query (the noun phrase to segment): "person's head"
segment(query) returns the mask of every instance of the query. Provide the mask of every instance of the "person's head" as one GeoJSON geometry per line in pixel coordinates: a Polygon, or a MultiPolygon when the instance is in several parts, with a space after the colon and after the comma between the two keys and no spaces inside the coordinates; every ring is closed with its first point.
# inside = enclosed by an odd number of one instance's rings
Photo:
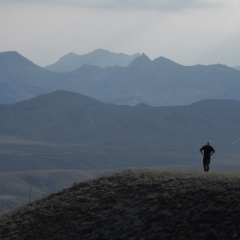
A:
{"type": "Polygon", "coordinates": [[[208,140],[207,145],[211,145],[211,141],[209,141],[208,140]]]}

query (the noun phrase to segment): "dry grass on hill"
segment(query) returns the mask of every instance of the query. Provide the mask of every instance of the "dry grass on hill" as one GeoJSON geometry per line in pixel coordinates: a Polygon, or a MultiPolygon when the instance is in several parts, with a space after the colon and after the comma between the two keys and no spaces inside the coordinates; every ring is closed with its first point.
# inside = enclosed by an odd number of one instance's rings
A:
{"type": "Polygon", "coordinates": [[[166,171],[148,170],[129,170],[97,179],[76,184],[69,188],[32,203],[9,214],[0,217],[0,239],[10,240],[43,239],[59,240],[66,239],[84,239],[88,240],[95,239],[169,239],[187,240],[198,239],[220,240],[240,239],[240,174],[232,174],[166,171]]]}

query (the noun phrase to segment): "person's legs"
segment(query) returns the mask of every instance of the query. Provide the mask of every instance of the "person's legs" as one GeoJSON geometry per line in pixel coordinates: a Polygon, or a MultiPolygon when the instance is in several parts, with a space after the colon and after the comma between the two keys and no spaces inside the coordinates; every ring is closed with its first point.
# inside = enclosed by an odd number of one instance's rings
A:
{"type": "Polygon", "coordinates": [[[210,156],[209,159],[207,161],[207,173],[209,171],[210,165],[210,156]]]}
{"type": "Polygon", "coordinates": [[[204,171],[206,171],[206,167],[207,165],[205,159],[203,159],[203,165],[204,171]]]}
{"type": "Polygon", "coordinates": [[[206,155],[203,160],[203,163],[204,171],[208,172],[209,170],[210,161],[210,157],[206,157],[206,155]]]}
{"type": "Polygon", "coordinates": [[[206,166],[206,170],[204,171],[208,172],[209,170],[209,163],[207,163],[206,166]]]}

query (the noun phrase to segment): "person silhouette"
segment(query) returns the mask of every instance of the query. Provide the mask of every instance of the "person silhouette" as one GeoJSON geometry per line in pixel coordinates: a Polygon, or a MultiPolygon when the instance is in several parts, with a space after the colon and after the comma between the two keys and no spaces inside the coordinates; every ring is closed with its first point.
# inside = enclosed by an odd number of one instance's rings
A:
{"type": "Polygon", "coordinates": [[[208,141],[206,146],[205,144],[200,150],[201,154],[202,152],[203,158],[203,165],[204,171],[208,172],[209,170],[210,162],[211,158],[211,154],[212,156],[215,152],[215,150],[211,145],[211,141],[208,141]]]}

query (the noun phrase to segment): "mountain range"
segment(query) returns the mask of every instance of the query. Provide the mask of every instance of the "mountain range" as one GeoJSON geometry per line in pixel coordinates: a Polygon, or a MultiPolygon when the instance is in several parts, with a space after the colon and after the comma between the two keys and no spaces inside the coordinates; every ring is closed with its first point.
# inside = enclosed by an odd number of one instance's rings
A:
{"type": "Polygon", "coordinates": [[[36,65],[16,52],[5,52],[0,54],[0,103],[12,103],[28,99],[43,93],[48,93],[57,90],[66,90],[80,93],[106,103],[133,105],[143,103],[154,106],[183,105],[190,104],[197,101],[211,98],[218,99],[227,99],[240,100],[240,72],[235,69],[220,64],[210,65],[183,66],[163,57],[151,60],[144,54],[135,58],[128,66],[103,67],[85,65],[71,72],[63,73],[56,73],[36,65]]]}
{"type": "Polygon", "coordinates": [[[128,66],[136,57],[140,56],[140,52],[132,55],[131,56],[123,53],[115,53],[102,49],[97,49],[92,52],[88,53],[89,54],[80,55],[73,53],[72,52],[60,58],[56,63],[46,66],[45,68],[52,71],[57,72],[69,72],[77,69],[83,66],[84,65],[90,65],[97,66],[103,68],[111,66],[128,66]]]}

